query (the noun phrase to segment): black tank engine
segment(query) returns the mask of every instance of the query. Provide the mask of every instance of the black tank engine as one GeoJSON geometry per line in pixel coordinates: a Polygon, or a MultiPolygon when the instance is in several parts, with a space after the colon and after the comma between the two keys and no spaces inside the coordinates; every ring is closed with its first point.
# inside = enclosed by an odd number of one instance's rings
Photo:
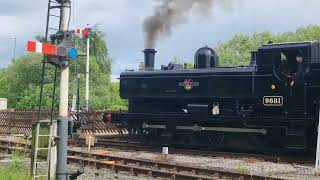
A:
{"type": "Polygon", "coordinates": [[[136,72],[122,72],[120,78],[120,96],[129,101],[128,112],[112,114],[112,121],[129,129],[131,135],[137,135],[149,141],[157,141],[166,143],[199,144],[220,148],[238,147],[244,149],[272,147],[302,149],[314,148],[316,143],[316,131],[318,123],[320,92],[320,42],[304,42],[277,44],[269,44],[261,46],[256,52],[252,52],[251,65],[238,67],[223,67],[219,65],[219,57],[214,49],[207,47],[200,48],[194,55],[194,69],[187,69],[181,65],[170,63],[159,70],[154,69],[155,56],[156,52],[153,48],[144,50],[145,56],[144,69],[136,72]],[[297,55],[302,56],[303,62],[298,62],[297,55]],[[296,78],[298,72],[304,78],[296,78]]]}

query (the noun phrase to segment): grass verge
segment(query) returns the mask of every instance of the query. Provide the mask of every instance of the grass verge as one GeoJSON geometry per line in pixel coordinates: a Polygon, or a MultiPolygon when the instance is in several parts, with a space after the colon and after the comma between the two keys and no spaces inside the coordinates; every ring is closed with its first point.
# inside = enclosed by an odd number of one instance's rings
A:
{"type": "Polygon", "coordinates": [[[23,159],[25,156],[25,154],[18,152],[14,152],[11,157],[11,161],[9,165],[5,167],[1,167],[0,170],[0,180],[30,180],[32,179],[27,169],[27,167],[23,159]]]}

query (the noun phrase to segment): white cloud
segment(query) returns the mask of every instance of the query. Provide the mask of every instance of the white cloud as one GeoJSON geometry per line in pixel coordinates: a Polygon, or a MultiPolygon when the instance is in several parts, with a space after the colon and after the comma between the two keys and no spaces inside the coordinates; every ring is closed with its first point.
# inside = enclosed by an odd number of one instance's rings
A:
{"type": "MultiPolygon", "coordinates": [[[[171,37],[160,42],[158,48],[156,65],[167,64],[173,56],[178,56],[184,60],[192,60],[194,51],[201,46],[207,44],[215,45],[219,41],[224,41],[228,39],[236,33],[244,34],[248,34],[259,31],[270,30],[274,32],[282,32],[294,29],[302,25],[313,24],[320,24],[320,20],[317,13],[320,2],[319,0],[284,0],[280,1],[276,0],[263,1],[243,0],[237,0],[233,7],[228,11],[229,5],[216,7],[211,16],[206,18],[193,17],[189,22],[174,29],[171,37]]],[[[142,22],[145,17],[152,14],[154,0],[72,0],[74,7],[71,20],[71,28],[80,27],[85,27],[87,23],[93,25],[99,22],[101,30],[107,34],[107,41],[110,55],[114,58],[117,63],[113,63],[113,74],[117,74],[121,71],[138,67],[139,61],[143,59],[142,48],[143,50],[143,37],[142,22]]],[[[1,24],[0,43],[0,67],[7,65],[12,57],[12,36],[17,37],[17,56],[26,53],[25,48],[25,44],[28,39],[32,39],[38,34],[44,34],[46,21],[47,5],[48,0],[12,0],[8,1],[0,0],[0,20],[1,24]]],[[[226,0],[226,2],[232,2],[236,0],[226,0]]]]}
{"type": "MultiPolygon", "coordinates": [[[[141,22],[144,17],[146,12],[141,11],[141,8],[151,4],[149,0],[141,0],[138,2],[130,0],[101,0],[97,1],[87,0],[72,0],[72,7],[71,28],[80,28],[85,27],[87,23],[93,25],[98,24],[101,30],[109,34],[114,34],[127,33],[131,30],[130,27],[140,27],[141,22]]],[[[45,30],[47,7],[47,0],[19,0],[3,1],[1,0],[0,5],[0,22],[2,23],[0,37],[0,51],[2,55],[0,57],[0,67],[7,65],[11,57],[11,51],[5,41],[10,41],[12,37],[17,37],[17,55],[25,54],[25,44],[27,40],[32,39],[38,34],[43,35],[45,30]]],[[[50,19],[56,22],[49,26],[57,27],[57,21],[55,18],[50,19]]],[[[121,39],[122,43],[129,40],[121,39]]]]}
{"type": "Polygon", "coordinates": [[[137,23],[141,23],[141,18],[143,18],[142,14],[141,7],[139,8],[132,6],[132,0],[121,0],[95,1],[94,3],[91,1],[82,0],[80,1],[78,0],[74,2],[74,13],[75,17],[71,19],[71,24],[80,25],[84,26],[88,23],[92,24],[100,24],[101,27],[108,29],[108,31],[119,31],[119,30],[123,31],[131,25],[137,23]]]}

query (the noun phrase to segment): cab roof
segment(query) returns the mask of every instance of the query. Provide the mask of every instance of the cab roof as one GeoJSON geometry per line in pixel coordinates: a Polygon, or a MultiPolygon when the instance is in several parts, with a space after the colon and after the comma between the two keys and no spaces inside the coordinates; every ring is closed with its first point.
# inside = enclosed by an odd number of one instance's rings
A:
{"type": "Polygon", "coordinates": [[[280,43],[266,44],[262,45],[259,49],[260,50],[277,49],[295,48],[300,48],[310,46],[314,44],[319,44],[320,42],[320,41],[302,41],[300,42],[290,42],[280,43]]]}
{"type": "Polygon", "coordinates": [[[267,52],[274,52],[286,50],[302,50],[306,52],[307,57],[311,63],[319,63],[320,65],[320,41],[303,41],[301,42],[289,42],[281,43],[265,44],[258,48],[258,52],[260,53],[267,52]]]}

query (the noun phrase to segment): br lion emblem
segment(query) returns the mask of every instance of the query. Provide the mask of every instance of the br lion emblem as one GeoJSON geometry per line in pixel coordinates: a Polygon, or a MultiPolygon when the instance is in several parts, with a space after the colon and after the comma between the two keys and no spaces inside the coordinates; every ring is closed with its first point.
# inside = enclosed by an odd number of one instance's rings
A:
{"type": "Polygon", "coordinates": [[[184,89],[188,91],[192,89],[194,88],[192,87],[196,87],[199,86],[199,82],[195,82],[191,79],[185,79],[185,81],[180,83],[179,82],[179,86],[184,87],[184,89]]]}

